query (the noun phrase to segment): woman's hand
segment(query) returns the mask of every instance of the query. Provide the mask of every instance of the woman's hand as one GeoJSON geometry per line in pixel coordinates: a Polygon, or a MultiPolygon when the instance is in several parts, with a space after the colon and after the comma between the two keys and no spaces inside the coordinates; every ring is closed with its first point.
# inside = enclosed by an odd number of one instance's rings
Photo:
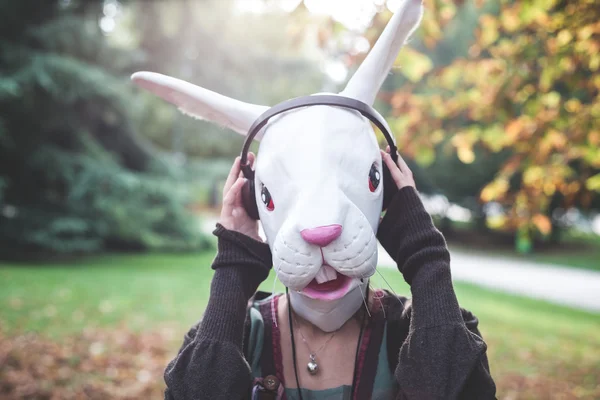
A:
{"type": "MultiPolygon", "coordinates": [[[[244,184],[247,180],[243,175],[240,168],[240,157],[236,157],[223,189],[223,203],[219,223],[229,230],[236,231],[262,242],[262,240],[258,234],[258,222],[249,217],[243,205],[241,192],[244,184]]],[[[248,162],[252,165],[255,159],[254,153],[248,153],[248,162]]]]}
{"type": "Polygon", "coordinates": [[[412,172],[402,157],[398,153],[398,164],[396,165],[391,157],[390,153],[390,148],[391,147],[387,146],[386,151],[381,150],[382,159],[388,167],[392,177],[396,184],[399,189],[409,186],[415,188],[416,187],[412,172]]]}

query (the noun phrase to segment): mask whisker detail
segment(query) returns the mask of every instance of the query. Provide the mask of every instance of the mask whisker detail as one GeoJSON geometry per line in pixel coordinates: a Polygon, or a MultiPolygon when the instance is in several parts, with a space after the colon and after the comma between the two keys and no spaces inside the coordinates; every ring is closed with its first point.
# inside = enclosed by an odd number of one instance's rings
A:
{"type": "MultiPolygon", "coordinates": [[[[387,320],[387,318],[384,306],[382,301],[381,300],[383,296],[381,296],[377,295],[377,291],[375,289],[371,289],[373,290],[373,298],[378,300],[380,304],[382,312],[383,312],[384,318],[385,319],[387,320]]],[[[370,287],[370,282],[369,285],[370,287]]]]}
{"type": "Polygon", "coordinates": [[[394,296],[400,303],[404,308],[404,304],[400,299],[398,295],[392,287],[384,276],[377,270],[376,271],[379,275],[384,281],[390,289],[394,295],[394,296]]]}
{"type": "MultiPolygon", "coordinates": [[[[371,317],[371,316],[367,302],[365,296],[363,292],[364,279],[365,278],[361,279],[361,283],[358,285],[360,286],[359,289],[361,293],[361,295],[363,299],[363,303],[365,304],[365,308],[370,319],[371,317]]],[[[368,290],[368,285],[367,288],[368,290]]]]}
{"type": "MultiPolygon", "coordinates": [[[[275,274],[273,282],[271,294],[273,295],[275,292],[275,286],[280,268],[281,268],[281,263],[275,271],[275,274]]],[[[272,310],[272,319],[275,325],[275,327],[278,327],[276,315],[276,311],[274,310],[272,310]]]]}

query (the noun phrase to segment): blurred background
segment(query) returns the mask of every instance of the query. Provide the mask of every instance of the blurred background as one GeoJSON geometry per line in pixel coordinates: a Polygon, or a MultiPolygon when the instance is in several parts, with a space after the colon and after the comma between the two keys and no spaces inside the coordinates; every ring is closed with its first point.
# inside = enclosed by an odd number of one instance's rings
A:
{"type": "MultiPolygon", "coordinates": [[[[141,69],[165,73],[244,101],[271,105],[295,96],[342,89],[401,2],[397,0],[96,0],[0,0],[0,399],[129,399],[162,397],[164,366],[173,358],[186,330],[201,317],[208,295],[215,242],[210,233],[218,215],[222,185],[232,161],[241,149],[242,136],[180,114],[174,107],[134,87],[128,76],[141,69]]],[[[426,12],[421,27],[400,55],[374,106],[388,118],[402,152],[414,172],[426,205],[449,242],[459,302],[479,317],[500,399],[600,399],[600,9],[594,0],[562,1],[425,0],[426,12]]],[[[389,258],[382,253],[380,270],[395,292],[409,295],[409,289],[389,258]]],[[[262,289],[273,290],[273,274],[262,289]]],[[[388,288],[388,283],[374,279],[374,285],[388,288]]]]}

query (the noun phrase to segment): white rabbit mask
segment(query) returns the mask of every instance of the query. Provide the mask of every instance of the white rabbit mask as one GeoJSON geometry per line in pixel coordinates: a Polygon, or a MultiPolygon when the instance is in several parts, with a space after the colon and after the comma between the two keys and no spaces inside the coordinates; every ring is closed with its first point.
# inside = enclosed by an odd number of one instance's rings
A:
{"type": "MultiPolygon", "coordinates": [[[[339,329],[360,307],[368,278],[374,274],[377,263],[377,232],[383,197],[383,184],[373,185],[371,170],[374,166],[381,175],[382,161],[375,135],[368,120],[357,112],[332,106],[310,106],[282,114],[272,119],[257,137],[261,142],[255,168],[255,193],[260,217],[273,257],[273,266],[280,281],[290,290],[291,304],[294,311],[323,330],[329,332],[339,329]]],[[[132,78],[134,82],[176,105],[186,114],[211,121],[245,135],[252,124],[268,107],[244,103],[177,79],[150,72],[137,72],[132,78]]],[[[420,21],[422,14],[422,0],[405,0],[390,21],[374,47],[341,94],[372,105],[399,51],[420,21]]]]}

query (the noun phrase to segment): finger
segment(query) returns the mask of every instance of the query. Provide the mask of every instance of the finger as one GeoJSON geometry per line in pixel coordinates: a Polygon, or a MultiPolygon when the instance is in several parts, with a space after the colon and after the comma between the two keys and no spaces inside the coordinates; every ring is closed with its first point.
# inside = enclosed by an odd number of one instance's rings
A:
{"type": "MultiPolygon", "coordinates": [[[[412,172],[402,157],[399,152],[397,152],[398,164],[398,166],[403,173],[412,173],[412,172]]],[[[388,144],[386,148],[386,153],[390,153],[390,147],[388,144]]]]}
{"type": "Polygon", "coordinates": [[[402,177],[402,173],[399,168],[394,162],[389,153],[387,153],[383,151],[381,151],[383,160],[387,166],[393,179],[399,187],[402,177]]]}
{"type": "Polygon", "coordinates": [[[412,174],[412,172],[403,158],[399,153],[398,155],[398,165],[401,171],[405,174],[412,174]]]}
{"type": "Polygon", "coordinates": [[[240,158],[239,156],[235,158],[235,159],[228,176],[223,189],[223,194],[227,194],[236,180],[239,174],[240,166],[239,167],[240,162],[240,158]]]}
{"type": "Polygon", "coordinates": [[[232,185],[228,192],[226,192],[223,201],[224,206],[232,207],[238,203],[238,201],[241,201],[241,189],[245,183],[246,179],[240,176],[232,185]]]}
{"type": "MultiPolygon", "coordinates": [[[[253,153],[249,152],[247,157],[247,161],[248,165],[252,168],[255,160],[255,156],[253,153]]],[[[238,175],[238,178],[245,178],[245,176],[240,166],[240,171],[238,175]]],[[[241,161],[240,162],[241,164],[241,161]]]]}

